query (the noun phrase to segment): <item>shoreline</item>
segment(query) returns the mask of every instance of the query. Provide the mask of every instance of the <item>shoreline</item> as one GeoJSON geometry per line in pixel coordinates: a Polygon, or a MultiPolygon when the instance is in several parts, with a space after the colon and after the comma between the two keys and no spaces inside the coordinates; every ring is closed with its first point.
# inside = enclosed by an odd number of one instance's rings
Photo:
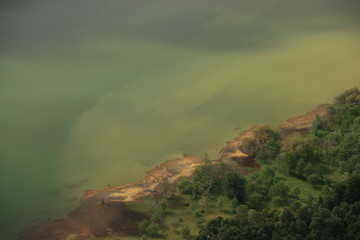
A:
{"type": "MultiPolygon", "coordinates": [[[[135,182],[119,185],[112,186],[102,189],[92,189],[86,190],[84,194],[80,199],[80,206],[69,213],[67,218],[63,219],[49,220],[31,228],[26,229],[18,234],[18,240],[30,240],[43,239],[47,237],[56,240],[61,240],[66,238],[70,234],[77,234],[80,240],[85,239],[92,235],[101,236],[106,236],[110,227],[118,232],[126,233],[132,235],[136,235],[137,231],[132,226],[141,221],[144,216],[140,213],[132,211],[127,208],[125,203],[138,200],[142,198],[159,194],[162,180],[166,177],[171,185],[174,185],[180,181],[190,177],[196,168],[204,163],[202,157],[185,154],[180,158],[166,161],[146,172],[146,176],[141,180],[135,182]],[[126,220],[124,224],[124,219],[129,219],[130,223],[126,220]],[[127,228],[132,231],[126,232],[127,228]],[[94,221],[88,219],[97,219],[94,221]]],[[[245,130],[240,131],[236,137],[229,141],[225,142],[225,146],[219,151],[217,163],[219,161],[236,166],[244,174],[248,174],[246,167],[258,169],[258,165],[238,148],[243,143],[243,139],[252,136],[253,132],[259,125],[255,125],[245,130]],[[239,159],[243,160],[241,167],[237,163],[239,159]]],[[[307,130],[317,115],[321,116],[325,115],[330,104],[321,104],[314,109],[302,115],[287,119],[286,122],[276,126],[280,133],[284,136],[297,132],[302,133],[307,130]]]]}
{"type": "Polygon", "coordinates": [[[94,198],[102,199],[107,202],[118,201],[125,202],[134,201],[140,198],[157,193],[160,187],[161,182],[163,178],[167,177],[170,184],[173,184],[191,176],[194,169],[203,163],[202,157],[195,156],[184,154],[182,158],[170,160],[163,163],[146,172],[146,175],[144,179],[134,182],[125,184],[112,186],[105,189],[86,190],[84,195],[80,199],[81,202],[94,198]]]}
{"type": "MultiPolygon", "coordinates": [[[[104,189],[92,189],[86,190],[84,195],[80,198],[81,202],[93,197],[110,201],[118,201],[127,202],[136,200],[143,197],[157,193],[162,179],[166,176],[169,180],[169,184],[173,184],[191,176],[194,169],[203,163],[202,157],[184,154],[182,158],[175,159],[166,161],[146,172],[146,175],[144,179],[134,182],[125,184],[112,186],[104,189]]],[[[292,133],[297,132],[301,133],[307,130],[316,116],[323,116],[326,112],[330,104],[321,104],[314,109],[304,114],[295,117],[289,118],[283,123],[277,126],[281,134],[286,136],[292,133]]],[[[260,125],[255,125],[247,129],[242,131],[232,140],[226,142],[226,146],[221,149],[218,155],[220,161],[229,161],[230,159],[241,158],[245,159],[249,156],[239,149],[243,139],[252,136],[253,130],[257,128],[260,125]]]]}

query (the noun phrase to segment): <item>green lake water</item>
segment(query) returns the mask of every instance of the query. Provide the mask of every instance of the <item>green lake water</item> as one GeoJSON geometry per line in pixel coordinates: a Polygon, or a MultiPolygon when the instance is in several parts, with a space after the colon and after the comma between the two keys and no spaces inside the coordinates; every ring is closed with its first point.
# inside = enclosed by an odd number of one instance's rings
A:
{"type": "Polygon", "coordinates": [[[149,0],[62,0],[24,1],[18,0],[0,2],[0,240],[11,240],[17,231],[46,219],[66,216],[67,212],[76,207],[84,190],[135,181],[144,177],[146,171],[166,160],[181,157],[183,153],[198,155],[208,152],[213,159],[226,141],[237,135],[235,128],[245,129],[254,124],[265,122],[277,124],[289,117],[303,113],[322,103],[328,102],[344,89],[360,85],[360,36],[359,3],[351,0],[272,0],[185,0],[181,1],[149,0]]]}

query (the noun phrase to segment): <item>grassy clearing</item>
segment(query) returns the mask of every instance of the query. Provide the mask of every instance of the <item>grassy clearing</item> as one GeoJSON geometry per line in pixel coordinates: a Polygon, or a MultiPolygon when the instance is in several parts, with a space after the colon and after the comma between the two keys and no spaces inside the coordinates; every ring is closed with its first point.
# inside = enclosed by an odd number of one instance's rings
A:
{"type": "Polygon", "coordinates": [[[321,189],[314,188],[311,184],[302,180],[279,173],[277,173],[277,175],[281,180],[282,181],[292,189],[298,188],[300,191],[299,197],[301,201],[307,201],[309,197],[310,196],[316,198],[318,198],[321,192],[321,189]]]}
{"type": "MultiPolygon", "coordinates": [[[[259,171],[262,171],[268,167],[273,167],[276,171],[276,175],[277,179],[278,179],[289,187],[290,187],[290,192],[297,188],[300,190],[299,199],[302,202],[306,202],[311,198],[318,198],[321,193],[322,188],[320,187],[318,188],[303,180],[290,176],[284,172],[277,169],[275,168],[280,168],[279,164],[272,165],[272,161],[268,160],[265,161],[261,160],[256,161],[259,163],[261,167],[259,171]]],[[[270,207],[272,207],[270,203],[270,207]]]]}
{"type": "Polygon", "coordinates": [[[185,227],[185,226],[189,227],[191,235],[197,234],[199,230],[201,225],[205,225],[207,221],[213,218],[218,216],[229,217],[231,214],[231,206],[230,201],[224,199],[224,207],[220,209],[216,204],[217,200],[217,197],[212,197],[209,202],[207,206],[204,210],[204,213],[200,216],[196,216],[195,212],[200,211],[200,207],[197,201],[192,202],[190,196],[185,196],[183,199],[191,205],[187,207],[183,207],[176,209],[172,209],[172,214],[168,215],[165,219],[164,224],[168,231],[166,231],[167,238],[176,240],[179,239],[183,239],[181,233],[181,229],[185,227]],[[179,219],[183,219],[183,223],[178,227],[174,229],[172,226],[173,222],[179,219]]]}

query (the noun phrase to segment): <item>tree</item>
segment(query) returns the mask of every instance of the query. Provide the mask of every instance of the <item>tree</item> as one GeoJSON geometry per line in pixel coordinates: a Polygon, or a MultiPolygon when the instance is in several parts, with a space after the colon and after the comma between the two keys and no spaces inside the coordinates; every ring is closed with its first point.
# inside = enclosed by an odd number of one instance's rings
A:
{"type": "Polygon", "coordinates": [[[231,201],[231,207],[234,209],[238,207],[240,203],[239,202],[237,199],[238,198],[232,198],[231,201]]]}
{"type": "Polygon", "coordinates": [[[324,201],[325,202],[325,206],[330,209],[334,208],[335,206],[341,204],[341,202],[345,202],[349,204],[352,204],[358,201],[360,201],[360,176],[359,174],[355,174],[350,177],[350,178],[343,182],[341,182],[335,185],[332,190],[328,193],[324,201]]]}
{"type": "Polygon", "coordinates": [[[287,198],[289,190],[290,190],[288,186],[281,182],[278,182],[271,186],[270,190],[269,191],[269,196],[272,198],[276,196],[279,196],[283,198],[287,198]]]}
{"type": "Polygon", "coordinates": [[[170,185],[167,177],[164,177],[161,184],[161,190],[162,198],[160,202],[160,206],[164,213],[166,213],[166,210],[168,206],[169,200],[170,196],[171,198],[170,185]]]}
{"type": "Polygon", "coordinates": [[[146,219],[144,219],[139,223],[138,227],[141,231],[145,233],[146,232],[146,228],[150,225],[150,221],[146,219]]]}
{"type": "Polygon", "coordinates": [[[160,205],[160,206],[163,211],[163,213],[166,213],[166,211],[168,207],[168,199],[164,198],[162,200],[161,198],[160,205]]]}
{"type": "Polygon", "coordinates": [[[223,196],[219,196],[216,203],[217,208],[221,209],[220,210],[224,208],[224,197],[223,196]]]}
{"type": "Polygon", "coordinates": [[[254,225],[259,224],[261,223],[263,218],[262,219],[261,213],[255,210],[251,209],[249,210],[248,211],[248,220],[250,225],[254,225]]]}
{"type": "Polygon", "coordinates": [[[207,223],[206,227],[201,229],[198,236],[195,238],[198,240],[207,240],[216,239],[218,235],[219,237],[220,226],[222,225],[223,219],[222,217],[219,217],[212,219],[207,223]]]}
{"type": "Polygon", "coordinates": [[[190,228],[188,226],[184,226],[181,230],[181,234],[184,239],[189,239],[190,237],[190,228]]]}
{"type": "Polygon", "coordinates": [[[314,164],[318,163],[320,159],[319,155],[315,154],[314,147],[315,149],[315,144],[310,140],[300,136],[296,135],[286,138],[282,143],[281,151],[277,159],[282,162],[284,162],[286,167],[289,174],[303,178],[306,178],[305,168],[310,164],[314,164]],[[303,175],[297,175],[301,173],[303,175]]]}
{"type": "Polygon", "coordinates": [[[153,223],[150,223],[146,229],[146,233],[148,236],[155,237],[159,237],[161,236],[160,231],[161,230],[160,226],[157,225],[153,223]]]}
{"type": "Polygon", "coordinates": [[[170,185],[167,177],[165,177],[162,179],[161,186],[161,193],[163,197],[164,198],[168,199],[170,196],[171,195],[170,190],[170,185]]]}
{"type": "Polygon", "coordinates": [[[356,221],[351,223],[348,227],[346,233],[346,239],[353,239],[355,240],[360,239],[360,216],[359,214],[356,221]]]}
{"type": "Polygon", "coordinates": [[[150,221],[156,223],[160,223],[162,221],[162,217],[158,211],[156,212],[151,216],[150,221]]]}
{"type": "Polygon", "coordinates": [[[241,143],[240,149],[243,153],[247,154],[250,158],[254,158],[255,156],[257,145],[256,139],[253,137],[247,137],[242,140],[242,145],[241,143]]]}
{"type": "Polygon", "coordinates": [[[240,147],[240,150],[245,153],[251,158],[268,159],[274,158],[279,153],[280,147],[280,140],[281,140],[279,132],[275,131],[269,127],[271,126],[263,124],[265,125],[260,125],[255,128],[253,132],[253,136],[251,137],[244,138],[240,147]]]}
{"type": "Polygon", "coordinates": [[[254,192],[253,192],[247,196],[247,200],[246,203],[250,208],[257,209],[260,207],[263,201],[264,200],[262,195],[258,193],[254,192]]]}
{"type": "Polygon", "coordinates": [[[278,207],[286,204],[288,200],[289,187],[284,184],[280,182],[276,183],[277,184],[272,185],[269,191],[269,197],[272,198],[273,201],[275,205],[276,206],[278,207]]]}
{"type": "Polygon", "coordinates": [[[194,190],[194,188],[193,183],[189,182],[191,181],[185,180],[183,181],[177,185],[177,187],[180,193],[183,194],[187,195],[191,195],[194,190]]]}
{"type": "Polygon", "coordinates": [[[256,157],[259,159],[273,159],[276,157],[280,150],[280,139],[278,138],[274,138],[276,139],[270,139],[265,142],[258,150],[256,154],[256,157]]]}
{"type": "Polygon", "coordinates": [[[204,211],[204,210],[208,204],[208,199],[206,195],[202,195],[199,201],[199,206],[200,206],[202,211],[204,211]]]}
{"type": "Polygon", "coordinates": [[[240,203],[244,202],[245,192],[245,178],[241,175],[234,171],[230,171],[225,174],[225,178],[223,183],[223,187],[225,191],[225,192],[229,199],[236,198],[240,203]]]}
{"type": "Polygon", "coordinates": [[[153,237],[159,237],[162,235],[159,233],[161,229],[157,224],[153,223],[150,221],[146,219],[143,219],[139,224],[138,226],[141,231],[147,235],[153,237]]]}
{"type": "Polygon", "coordinates": [[[313,215],[310,225],[310,228],[315,236],[316,236],[316,239],[328,239],[330,238],[325,238],[321,236],[327,232],[327,219],[331,217],[330,212],[328,209],[324,208],[319,208],[313,215]]]}
{"type": "Polygon", "coordinates": [[[360,92],[358,88],[354,87],[354,88],[349,89],[345,91],[341,94],[335,98],[335,103],[338,104],[360,104],[360,92]]]}
{"type": "Polygon", "coordinates": [[[272,201],[274,205],[274,206],[279,207],[286,205],[287,201],[287,199],[285,199],[279,196],[274,196],[272,199],[272,201]]]}
{"type": "Polygon", "coordinates": [[[318,185],[322,183],[321,177],[317,174],[314,173],[312,174],[307,177],[307,181],[314,186],[314,185],[318,185]]]}
{"type": "Polygon", "coordinates": [[[238,221],[239,226],[243,226],[247,224],[248,224],[248,215],[249,209],[247,205],[239,205],[236,209],[236,218],[238,221]]]}
{"type": "Polygon", "coordinates": [[[208,193],[213,190],[213,187],[216,186],[220,185],[220,178],[218,174],[219,172],[218,166],[210,165],[202,165],[198,167],[194,170],[193,177],[193,193],[195,193],[195,195],[199,194],[201,195],[206,192],[208,193]]]}
{"type": "Polygon", "coordinates": [[[174,220],[171,222],[171,224],[173,228],[174,232],[180,225],[181,227],[182,222],[183,224],[183,220],[181,217],[180,219],[174,220]]]}
{"type": "Polygon", "coordinates": [[[205,165],[209,165],[210,164],[210,160],[209,156],[205,151],[204,156],[204,161],[205,165]]]}

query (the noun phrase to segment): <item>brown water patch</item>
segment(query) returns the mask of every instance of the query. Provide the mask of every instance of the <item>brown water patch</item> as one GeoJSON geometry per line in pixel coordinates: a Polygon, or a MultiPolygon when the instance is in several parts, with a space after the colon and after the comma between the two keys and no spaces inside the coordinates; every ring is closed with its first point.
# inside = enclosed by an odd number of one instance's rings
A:
{"type": "Polygon", "coordinates": [[[76,234],[79,240],[86,239],[92,236],[102,237],[107,235],[112,232],[118,233],[131,236],[139,236],[140,233],[137,227],[140,222],[145,216],[132,210],[128,209],[124,203],[119,201],[107,203],[97,198],[90,198],[85,201],[75,210],[69,213],[68,218],[56,220],[49,220],[38,224],[19,233],[17,240],[63,240],[71,234],[76,234]]]}
{"type": "Polygon", "coordinates": [[[138,223],[144,218],[144,215],[134,211],[128,209],[124,203],[119,201],[115,201],[107,203],[102,200],[94,199],[88,199],[83,202],[79,208],[69,214],[69,218],[87,225],[93,235],[98,236],[106,236],[109,230],[116,232],[121,233],[128,235],[138,235],[139,233],[137,227],[138,223]]]}
{"type": "Polygon", "coordinates": [[[63,240],[67,238],[67,236],[73,233],[77,234],[79,236],[79,240],[85,239],[90,235],[90,231],[85,225],[75,221],[71,219],[61,219],[59,220],[51,220],[44,222],[22,231],[18,235],[18,240],[63,240]]]}

